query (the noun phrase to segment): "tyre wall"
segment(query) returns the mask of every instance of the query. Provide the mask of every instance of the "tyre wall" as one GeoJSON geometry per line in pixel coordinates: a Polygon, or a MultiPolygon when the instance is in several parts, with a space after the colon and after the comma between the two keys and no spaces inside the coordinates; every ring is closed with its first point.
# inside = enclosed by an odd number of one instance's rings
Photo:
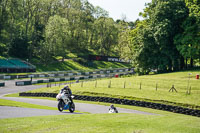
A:
{"type": "MultiPolygon", "coordinates": [[[[119,104],[135,106],[150,108],[155,109],[166,111],[177,113],[188,115],[190,115],[200,117],[200,110],[191,109],[177,106],[168,105],[157,103],[148,102],[132,100],[124,99],[115,98],[105,97],[88,96],[80,95],[73,95],[75,96],[74,99],[77,100],[89,101],[102,102],[108,103],[119,104]]],[[[51,97],[55,98],[57,94],[58,93],[21,93],[18,95],[23,96],[41,97],[51,97]]]]}

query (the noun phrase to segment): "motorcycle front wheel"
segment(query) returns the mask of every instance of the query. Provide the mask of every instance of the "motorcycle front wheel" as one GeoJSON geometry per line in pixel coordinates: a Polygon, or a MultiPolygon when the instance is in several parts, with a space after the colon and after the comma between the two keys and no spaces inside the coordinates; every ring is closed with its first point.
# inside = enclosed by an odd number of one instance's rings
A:
{"type": "Polygon", "coordinates": [[[72,114],[75,110],[75,104],[73,102],[69,104],[69,110],[72,114]]]}
{"type": "Polygon", "coordinates": [[[58,109],[61,113],[63,111],[65,103],[64,105],[64,103],[61,99],[58,104],[58,109]]]}

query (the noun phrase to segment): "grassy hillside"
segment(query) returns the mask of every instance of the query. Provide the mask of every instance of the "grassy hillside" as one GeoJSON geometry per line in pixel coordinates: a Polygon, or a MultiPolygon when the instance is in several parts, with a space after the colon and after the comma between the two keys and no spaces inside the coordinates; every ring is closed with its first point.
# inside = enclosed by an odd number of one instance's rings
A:
{"type": "Polygon", "coordinates": [[[66,70],[64,71],[71,70],[88,70],[97,69],[112,68],[110,67],[114,68],[118,68],[131,67],[131,65],[129,64],[122,63],[108,62],[98,61],[94,61],[91,66],[85,65],[80,63],[76,61],[74,61],[70,59],[69,59],[62,62],[60,61],[46,65],[40,64],[36,65],[37,69],[37,72],[50,71],[61,71],[66,70]]]}
{"type": "MultiPolygon", "coordinates": [[[[74,84],[71,85],[71,88],[74,94],[86,95],[105,96],[123,98],[138,100],[156,102],[176,105],[200,109],[200,97],[199,99],[200,91],[200,80],[195,79],[196,74],[200,73],[198,69],[197,71],[174,72],[175,73],[161,74],[154,75],[136,76],[120,78],[104,79],[93,81],[74,84]],[[177,92],[169,92],[173,84],[177,92]],[[187,90],[191,88],[191,95],[186,94],[187,90]],[[188,73],[192,73],[189,78],[188,73]]],[[[60,87],[56,86],[51,88],[45,88],[37,89],[30,92],[49,92],[58,93],[62,86],[60,87]]]]}
{"type": "Polygon", "coordinates": [[[75,55],[70,55],[66,58],[69,58],[63,61],[58,57],[53,60],[53,61],[48,63],[48,65],[46,65],[40,61],[36,58],[32,59],[31,62],[31,63],[37,67],[37,72],[50,71],[55,71],[72,70],[89,70],[96,69],[113,68],[118,68],[131,67],[131,64],[123,63],[112,62],[98,61],[89,61],[85,59],[83,58],[85,57],[78,57],[75,55]]]}

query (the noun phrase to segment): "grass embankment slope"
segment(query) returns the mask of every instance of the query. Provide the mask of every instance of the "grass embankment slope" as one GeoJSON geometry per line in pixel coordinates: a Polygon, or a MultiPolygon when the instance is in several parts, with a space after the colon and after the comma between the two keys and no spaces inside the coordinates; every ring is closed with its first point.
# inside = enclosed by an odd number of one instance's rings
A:
{"type": "MultiPolygon", "coordinates": [[[[95,69],[100,69],[115,68],[119,68],[132,67],[131,64],[114,62],[98,61],[89,61],[87,60],[88,56],[88,53],[86,53],[80,56],[76,53],[68,53],[70,54],[66,55],[67,60],[66,58],[63,62],[60,56],[56,57],[51,61],[50,61],[46,64],[43,62],[37,57],[30,59],[29,62],[30,63],[36,66],[36,72],[40,72],[55,71],[61,71],[76,70],[87,71],[91,71],[95,69]]],[[[18,75],[27,74],[25,73],[6,73],[4,74],[10,75],[18,75]]],[[[0,55],[0,58],[5,59],[7,58],[5,57],[1,57],[0,55]]],[[[93,54],[92,52],[91,54],[93,54]]],[[[25,58],[24,60],[26,60],[25,58]]],[[[5,73],[1,73],[3,74],[5,73]]]]}
{"type": "MultiPolygon", "coordinates": [[[[87,60],[88,56],[88,53],[82,54],[84,55],[79,55],[76,53],[69,53],[64,61],[64,63],[61,59],[61,57],[56,57],[53,62],[48,62],[48,65],[45,65],[42,61],[42,63],[36,58],[31,60],[32,64],[33,64],[36,66],[37,70],[37,72],[51,71],[76,70],[87,70],[85,71],[96,69],[116,68],[132,67],[131,66],[131,64],[123,63],[112,62],[98,61],[89,61],[87,60]]],[[[93,54],[92,52],[91,54],[93,54]]]]}
{"type": "Polygon", "coordinates": [[[70,59],[68,59],[63,62],[59,62],[59,61],[56,63],[50,64],[46,66],[41,64],[40,65],[36,65],[37,69],[37,72],[51,71],[55,71],[72,70],[85,70],[87,71],[95,69],[101,69],[112,68],[110,67],[115,68],[119,68],[130,67],[130,65],[128,64],[122,63],[110,62],[94,61],[92,66],[90,67],[89,65],[89,67],[85,65],[81,64],[78,62],[74,61],[70,59]]]}
{"type": "MultiPolygon", "coordinates": [[[[200,73],[197,69],[196,71],[192,71],[178,72],[163,74],[154,75],[136,76],[120,78],[104,79],[93,81],[74,84],[71,85],[71,88],[74,94],[82,95],[103,96],[122,98],[132,99],[137,100],[148,101],[169,104],[175,104],[175,105],[200,109],[200,80],[195,79],[196,74],[200,73]],[[173,84],[177,92],[169,92],[173,84]],[[191,94],[189,95],[186,94],[187,90],[191,88],[191,94]],[[189,78],[188,73],[192,73],[189,78]]],[[[32,92],[43,92],[58,93],[62,86],[56,86],[49,88],[43,88],[30,91],[32,92]]]]}

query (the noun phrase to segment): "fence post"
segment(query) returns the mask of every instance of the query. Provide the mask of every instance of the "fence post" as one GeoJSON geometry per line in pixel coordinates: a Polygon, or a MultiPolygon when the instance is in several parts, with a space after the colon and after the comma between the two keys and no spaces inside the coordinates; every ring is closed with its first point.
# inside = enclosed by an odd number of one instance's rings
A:
{"type": "Polygon", "coordinates": [[[108,85],[108,88],[111,88],[111,79],[108,85]]]}
{"type": "Polygon", "coordinates": [[[189,94],[191,94],[191,85],[190,87],[189,94]]]}
{"type": "Polygon", "coordinates": [[[156,92],[158,88],[157,82],[156,85],[156,92]]]}
{"type": "Polygon", "coordinates": [[[126,88],[126,81],[124,81],[124,88],[126,88]]]}
{"type": "Polygon", "coordinates": [[[95,89],[97,86],[97,79],[95,83],[95,89]]]}

